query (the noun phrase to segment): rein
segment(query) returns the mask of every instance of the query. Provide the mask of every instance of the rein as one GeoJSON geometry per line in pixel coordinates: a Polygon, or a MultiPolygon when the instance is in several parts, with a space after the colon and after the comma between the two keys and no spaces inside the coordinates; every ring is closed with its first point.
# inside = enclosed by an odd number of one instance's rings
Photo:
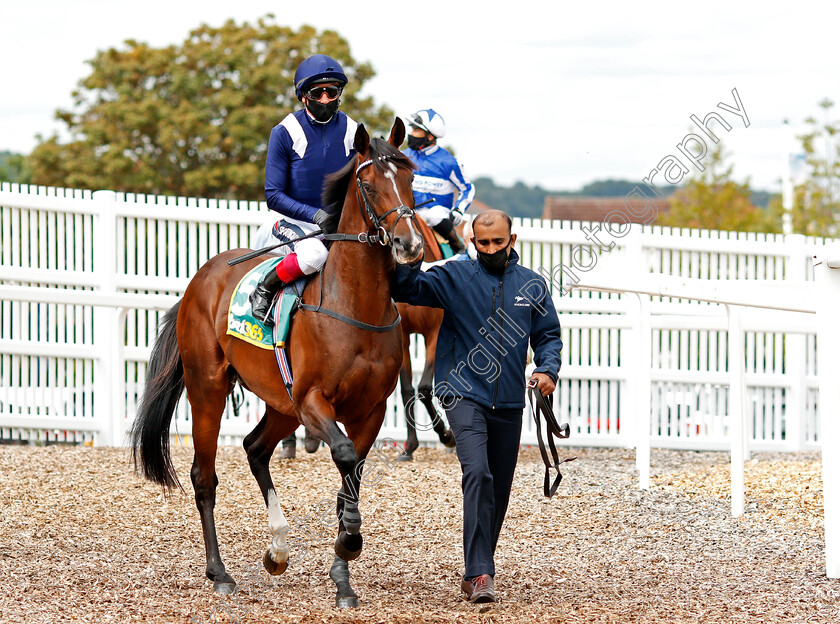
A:
{"type": "MultiPolygon", "coordinates": [[[[358,200],[358,194],[360,194],[364,204],[364,211],[359,207],[363,221],[365,220],[365,211],[372,222],[375,233],[361,233],[356,236],[342,235],[347,238],[331,238],[327,240],[354,240],[358,242],[367,242],[370,246],[376,242],[384,246],[390,246],[392,241],[382,222],[390,213],[398,212],[397,221],[394,225],[395,229],[399,219],[406,217],[411,218],[414,214],[414,210],[408,206],[402,205],[392,208],[381,215],[377,215],[373,210],[366,192],[359,176],[360,171],[374,163],[374,159],[368,159],[357,166],[355,173],[357,187],[357,204],[362,204],[358,200]]],[[[391,302],[396,314],[396,318],[392,323],[382,326],[367,324],[330,309],[322,308],[320,303],[316,306],[304,303],[298,298],[297,307],[302,310],[323,314],[329,317],[363,330],[381,333],[391,331],[400,325],[401,317],[392,298],[391,302]]],[[[386,155],[378,157],[378,161],[387,161],[390,157],[386,155]]],[[[321,277],[321,300],[323,296],[324,281],[321,277]]],[[[337,235],[326,235],[325,239],[329,236],[339,236],[337,235]]]]}
{"type": "MultiPolygon", "coordinates": [[[[228,265],[232,266],[259,256],[274,249],[316,236],[323,235],[324,240],[366,243],[371,246],[377,243],[383,246],[389,246],[393,243],[382,222],[390,214],[398,212],[397,222],[403,218],[411,218],[415,214],[414,209],[403,204],[390,209],[380,216],[375,213],[359,176],[360,171],[374,163],[374,159],[368,159],[357,166],[355,173],[357,188],[357,201],[363,221],[365,221],[365,212],[372,223],[374,231],[362,232],[356,235],[338,233],[324,235],[320,229],[312,233],[251,252],[228,261],[228,265]]],[[[393,330],[401,324],[401,317],[392,298],[391,302],[396,313],[396,319],[390,324],[381,326],[368,324],[327,308],[323,308],[320,303],[316,306],[304,303],[299,296],[295,304],[297,309],[323,314],[362,330],[381,333],[393,330]]],[[[391,157],[386,155],[377,158],[378,161],[386,161],[391,157]]],[[[323,300],[323,279],[321,279],[320,299],[323,300]]]]}
{"type": "Polygon", "coordinates": [[[562,475],[560,471],[560,464],[572,461],[577,457],[570,457],[560,461],[553,438],[566,439],[571,435],[569,425],[565,423],[561,425],[557,422],[549,399],[541,394],[537,388],[528,384],[528,397],[532,413],[536,426],[537,439],[541,455],[546,468],[544,480],[544,495],[550,499],[554,494],[562,481],[562,475]],[[546,424],[548,443],[551,453],[550,459],[543,440],[541,422],[544,418],[546,424]],[[556,477],[551,483],[550,475],[551,469],[556,470],[556,477]]]}
{"type": "MultiPolygon", "coordinates": [[[[280,247],[288,245],[310,238],[323,235],[324,240],[331,241],[348,241],[366,243],[371,246],[377,243],[384,246],[391,245],[390,237],[381,222],[393,212],[399,212],[397,221],[403,218],[412,218],[415,213],[413,208],[403,205],[392,208],[379,217],[373,210],[370,201],[359,177],[359,172],[366,167],[374,163],[373,159],[368,159],[357,166],[355,174],[357,185],[357,201],[364,221],[366,212],[374,226],[374,232],[362,232],[356,235],[339,233],[333,234],[325,234],[319,229],[306,235],[259,249],[226,261],[229,267],[250,260],[280,247]],[[363,202],[358,202],[358,194],[360,194],[363,202]]],[[[386,155],[378,157],[378,161],[387,161],[390,157],[386,155]]],[[[435,200],[427,200],[416,207],[429,203],[435,200]]]]}

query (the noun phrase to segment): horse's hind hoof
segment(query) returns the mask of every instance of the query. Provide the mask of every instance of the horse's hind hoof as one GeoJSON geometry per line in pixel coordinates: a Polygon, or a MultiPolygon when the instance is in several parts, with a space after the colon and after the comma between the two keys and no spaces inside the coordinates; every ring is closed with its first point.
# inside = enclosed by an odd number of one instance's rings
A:
{"type": "Polygon", "coordinates": [[[266,550],[263,559],[263,563],[266,570],[270,575],[275,576],[280,575],[286,570],[288,565],[287,560],[280,563],[276,562],[270,555],[270,550],[266,550]]]}
{"type": "Polygon", "coordinates": [[[357,534],[353,535],[346,532],[342,531],[336,540],[334,548],[336,556],[345,561],[351,561],[359,557],[361,553],[363,545],[363,540],[361,534],[357,534]]]}
{"type": "Polygon", "coordinates": [[[232,581],[219,581],[214,583],[213,589],[215,593],[223,595],[233,595],[236,591],[236,583],[232,581]]]}
{"type": "Polygon", "coordinates": [[[352,608],[356,608],[360,606],[359,600],[357,596],[350,596],[348,597],[336,597],[336,607],[340,609],[352,608]]]}
{"type": "Polygon", "coordinates": [[[408,462],[413,461],[413,455],[409,454],[402,454],[397,457],[396,461],[399,462],[408,462]]]}

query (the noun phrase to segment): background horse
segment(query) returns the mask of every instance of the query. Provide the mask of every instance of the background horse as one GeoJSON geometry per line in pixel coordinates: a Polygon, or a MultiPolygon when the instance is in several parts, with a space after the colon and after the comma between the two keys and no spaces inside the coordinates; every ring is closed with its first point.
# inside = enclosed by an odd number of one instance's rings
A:
{"type": "Polygon", "coordinates": [[[266,414],[243,442],[249,463],[267,505],[271,544],[262,561],[271,575],[284,572],[289,557],[286,536],[289,528],[270,476],[269,461],[277,443],[302,423],[328,445],[343,482],[337,496],[338,534],[330,576],[337,586],[336,603],[340,607],[358,606],[358,598],[350,585],[348,561],[360,556],[362,545],[359,491],[363,463],[383,423],[387,399],[395,388],[403,351],[399,320],[389,292],[395,261],[412,262],[422,255],[422,239],[408,217],[413,216],[411,184],[414,166],[397,148],[405,137],[405,127],[398,117],[387,140],[371,139],[361,123],[353,139],[357,157],[327,180],[324,193],[326,210],[334,216],[328,230],[336,227],[345,239],[334,243],[323,270],[307,284],[302,307],[292,323],[287,350],[295,378],[291,400],[287,393],[272,352],[227,335],[228,307],[234,289],[244,275],[267,256],[231,266],[227,262],[248,250],[230,250],[209,260],[192,279],[181,300],[165,316],[150,359],[146,388],[132,431],[135,461],[147,478],[168,488],[179,485],[169,453],[171,417],[184,388],[192,409],[195,454],[191,474],[206,550],[206,573],[218,593],[232,593],[237,586],[221,561],[214,519],[215,492],[218,482],[215,465],[218,437],[226,399],[237,381],[266,402],[266,414]]]}
{"type": "MultiPolygon", "coordinates": [[[[437,411],[433,401],[433,383],[436,346],[440,327],[443,317],[443,309],[421,306],[416,306],[401,302],[396,305],[402,318],[403,348],[403,360],[399,378],[407,429],[405,453],[399,456],[397,461],[411,461],[415,450],[419,447],[416,428],[415,407],[417,400],[424,405],[439,439],[447,448],[455,447],[455,440],[451,431],[444,423],[437,411]],[[410,334],[423,335],[425,347],[425,363],[422,375],[415,395],[410,349],[410,334]]],[[[431,228],[419,216],[412,219],[424,237],[424,261],[431,262],[443,259],[443,254],[431,228]]]]}

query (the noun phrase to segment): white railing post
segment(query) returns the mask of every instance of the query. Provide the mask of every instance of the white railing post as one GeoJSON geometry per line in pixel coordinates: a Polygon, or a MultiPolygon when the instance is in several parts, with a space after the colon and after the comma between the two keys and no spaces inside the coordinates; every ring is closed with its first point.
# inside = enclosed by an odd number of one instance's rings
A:
{"type": "Polygon", "coordinates": [[[639,474],[639,487],[646,490],[650,488],[651,438],[651,314],[650,296],[641,294],[638,296],[639,308],[639,331],[637,343],[638,353],[638,364],[635,376],[637,417],[636,463],[639,474]]]}
{"type": "Polygon", "coordinates": [[[639,347],[640,317],[641,319],[639,297],[632,293],[621,293],[621,298],[626,307],[625,313],[629,320],[630,327],[622,329],[620,334],[621,374],[622,372],[619,412],[619,433],[622,447],[628,448],[637,448],[637,422],[638,390],[635,377],[637,365],[640,359],[638,352],[639,347]]]}
{"type": "Polygon", "coordinates": [[[745,453],[745,365],[744,338],[742,330],[740,306],[727,305],[728,327],[728,371],[730,381],[728,407],[729,434],[731,447],[731,498],[732,516],[743,516],[745,503],[744,469],[745,453]]]}
{"type": "Polygon", "coordinates": [[[826,553],[826,573],[829,578],[840,578],[840,382],[840,351],[836,348],[840,343],[840,322],[838,316],[840,307],[840,249],[835,249],[836,256],[815,264],[815,277],[818,290],[817,306],[819,399],[821,447],[822,451],[822,472],[824,499],[824,522],[826,553]]]}
{"type": "MultiPolygon", "coordinates": [[[[121,427],[117,425],[115,411],[122,412],[116,400],[124,383],[124,375],[119,358],[118,344],[124,338],[118,333],[120,313],[119,309],[96,305],[93,311],[93,337],[96,356],[94,383],[94,418],[100,427],[93,440],[96,446],[119,446],[123,444],[121,427]]],[[[97,283],[97,289],[101,292],[111,294],[116,291],[115,263],[116,259],[116,194],[112,191],[98,191],[93,193],[92,199],[97,209],[93,222],[93,270],[97,283]]]]}
{"type": "MultiPolygon", "coordinates": [[[[785,338],[785,347],[784,358],[785,376],[789,381],[789,394],[786,398],[785,423],[785,441],[791,450],[798,451],[804,450],[806,434],[806,402],[807,398],[806,373],[806,357],[807,339],[804,333],[786,333],[785,338]]],[[[787,281],[800,282],[805,280],[807,264],[806,239],[802,234],[787,234],[785,238],[787,252],[785,272],[787,281]]]]}

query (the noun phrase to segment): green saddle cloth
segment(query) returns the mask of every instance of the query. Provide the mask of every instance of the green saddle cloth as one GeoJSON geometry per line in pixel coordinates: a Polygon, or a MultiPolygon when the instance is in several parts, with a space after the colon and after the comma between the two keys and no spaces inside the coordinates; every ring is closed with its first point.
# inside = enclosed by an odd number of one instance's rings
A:
{"type": "Polygon", "coordinates": [[[298,297],[293,287],[283,292],[281,301],[275,310],[276,321],[275,326],[276,342],[271,328],[254,317],[249,299],[252,292],[269,271],[273,271],[283,257],[276,257],[261,263],[245,275],[236,286],[231,298],[228,314],[228,325],[226,333],[261,348],[273,350],[277,346],[284,349],[290,326],[291,317],[298,297]]]}

